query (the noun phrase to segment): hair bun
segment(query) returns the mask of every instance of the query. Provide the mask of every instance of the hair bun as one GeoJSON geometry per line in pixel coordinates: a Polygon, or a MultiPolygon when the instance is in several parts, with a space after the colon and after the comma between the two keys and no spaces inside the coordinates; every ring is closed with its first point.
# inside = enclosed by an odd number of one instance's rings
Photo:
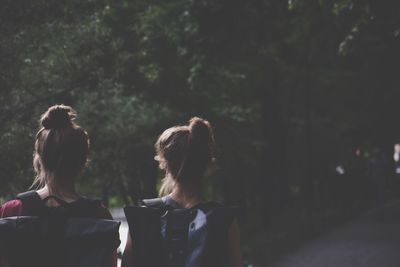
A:
{"type": "Polygon", "coordinates": [[[71,126],[72,122],[72,120],[76,118],[76,113],[70,106],[62,105],[55,105],[51,107],[42,115],[41,120],[41,122],[42,126],[46,129],[56,129],[65,128],[71,126]]]}
{"type": "Polygon", "coordinates": [[[191,135],[194,139],[200,139],[204,140],[205,139],[211,141],[212,139],[212,131],[210,123],[208,121],[198,117],[194,117],[190,119],[189,127],[191,135]]]}

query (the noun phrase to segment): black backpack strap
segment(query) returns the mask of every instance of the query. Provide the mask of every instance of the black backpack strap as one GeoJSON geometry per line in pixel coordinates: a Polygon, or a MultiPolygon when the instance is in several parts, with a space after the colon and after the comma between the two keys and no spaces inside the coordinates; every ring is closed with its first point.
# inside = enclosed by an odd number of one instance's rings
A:
{"type": "Polygon", "coordinates": [[[21,193],[17,195],[16,199],[20,200],[22,203],[22,215],[27,216],[40,215],[43,211],[44,213],[45,204],[40,197],[36,191],[29,191],[27,192],[21,193]]]}
{"type": "Polygon", "coordinates": [[[166,206],[166,205],[162,198],[154,198],[152,199],[143,199],[142,201],[145,206],[151,208],[162,208],[166,206]]]}

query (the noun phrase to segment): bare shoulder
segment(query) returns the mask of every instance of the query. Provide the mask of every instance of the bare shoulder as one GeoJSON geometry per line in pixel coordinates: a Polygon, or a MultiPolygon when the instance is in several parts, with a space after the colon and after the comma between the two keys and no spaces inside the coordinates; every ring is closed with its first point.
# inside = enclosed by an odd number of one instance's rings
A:
{"type": "Polygon", "coordinates": [[[0,218],[16,216],[20,215],[22,211],[22,203],[20,200],[16,199],[15,200],[11,200],[3,204],[0,208],[0,218]]]}

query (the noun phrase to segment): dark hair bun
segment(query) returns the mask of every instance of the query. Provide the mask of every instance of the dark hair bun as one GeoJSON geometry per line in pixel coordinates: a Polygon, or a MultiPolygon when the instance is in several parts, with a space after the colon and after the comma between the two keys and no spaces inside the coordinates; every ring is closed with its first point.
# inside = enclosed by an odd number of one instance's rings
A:
{"type": "Polygon", "coordinates": [[[63,105],[55,105],[51,107],[42,115],[40,122],[45,129],[57,129],[70,127],[72,125],[72,121],[74,120],[76,116],[76,112],[69,106],[63,105]]]}
{"type": "Polygon", "coordinates": [[[198,117],[194,117],[190,119],[189,127],[191,135],[193,139],[200,140],[207,140],[212,141],[212,129],[210,124],[208,121],[198,117]]]}

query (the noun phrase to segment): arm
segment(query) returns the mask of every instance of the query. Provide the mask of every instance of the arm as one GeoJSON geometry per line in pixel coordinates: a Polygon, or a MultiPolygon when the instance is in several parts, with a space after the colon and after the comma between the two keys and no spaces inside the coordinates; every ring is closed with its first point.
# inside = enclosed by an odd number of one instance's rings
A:
{"type": "Polygon", "coordinates": [[[2,248],[3,244],[1,242],[0,247],[0,267],[9,267],[9,265],[6,260],[5,257],[5,255],[1,252],[4,251],[3,246],[2,248]]]}
{"type": "Polygon", "coordinates": [[[112,256],[111,261],[111,267],[117,267],[117,251],[115,251],[112,256]]]}
{"type": "Polygon", "coordinates": [[[228,231],[228,244],[229,266],[234,267],[243,267],[242,257],[241,253],[240,244],[240,233],[238,224],[236,220],[231,224],[231,225],[228,231]]]}
{"type": "Polygon", "coordinates": [[[0,267],[7,267],[8,266],[6,262],[5,263],[5,259],[1,256],[3,255],[0,255],[0,267]]]}
{"type": "Polygon", "coordinates": [[[133,259],[132,248],[133,248],[132,245],[133,242],[130,233],[128,232],[127,236],[127,240],[125,248],[123,254],[121,267],[131,267],[133,266],[133,262],[132,257],[133,259]]]}

